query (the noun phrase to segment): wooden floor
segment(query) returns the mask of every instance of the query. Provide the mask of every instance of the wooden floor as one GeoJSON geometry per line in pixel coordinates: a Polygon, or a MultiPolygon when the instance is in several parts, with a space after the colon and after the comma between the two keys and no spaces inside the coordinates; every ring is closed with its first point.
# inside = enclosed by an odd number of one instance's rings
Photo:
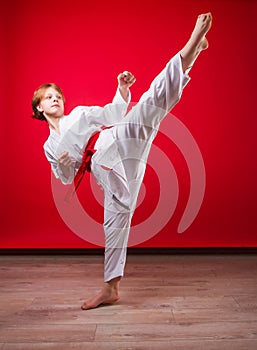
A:
{"type": "Polygon", "coordinates": [[[120,350],[128,349],[163,350],[169,349],[176,350],[215,350],[257,350],[257,255],[129,255],[126,271],[121,287],[121,299],[117,304],[83,312],[80,307],[84,299],[97,292],[102,281],[102,269],[103,257],[97,256],[0,256],[0,350],[35,350],[40,349],[67,350],[71,349],[120,350]]]}

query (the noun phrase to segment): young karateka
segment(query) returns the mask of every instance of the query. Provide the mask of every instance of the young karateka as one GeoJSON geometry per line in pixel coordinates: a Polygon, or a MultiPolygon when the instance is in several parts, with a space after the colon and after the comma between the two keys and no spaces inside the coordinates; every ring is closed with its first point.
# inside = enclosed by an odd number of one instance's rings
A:
{"type": "Polygon", "coordinates": [[[189,40],[180,52],[175,55],[161,72],[153,81],[148,91],[144,93],[137,104],[126,114],[128,105],[130,101],[130,88],[136,80],[132,73],[126,71],[118,75],[118,86],[115,97],[111,103],[103,107],[76,107],[68,116],[64,116],[64,97],[61,89],[54,84],[47,84],[43,85],[35,91],[32,101],[32,106],[35,118],[46,121],[49,125],[50,135],[44,146],[44,150],[53,172],[64,184],[70,184],[74,181],[76,187],[85,169],[90,170],[104,190],[104,218],[105,248],[104,284],[100,292],[81,306],[83,310],[94,308],[102,304],[108,304],[116,302],[120,298],[119,285],[124,272],[126,257],[127,244],[131,221],[136,205],[137,196],[144,176],[147,159],[152,142],[158,130],[161,121],[180,99],[183,89],[190,79],[188,73],[200,52],[209,46],[205,36],[212,24],[212,18],[211,13],[198,15],[195,27],[189,40]]]}

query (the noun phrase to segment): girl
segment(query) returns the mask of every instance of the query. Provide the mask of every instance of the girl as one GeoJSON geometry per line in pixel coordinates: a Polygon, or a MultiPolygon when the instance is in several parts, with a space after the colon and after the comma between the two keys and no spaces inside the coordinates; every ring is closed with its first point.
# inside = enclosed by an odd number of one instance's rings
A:
{"type": "Polygon", "coordinates": [[[98,294],[81,305],[83,310],[94,308],[102,304],[113,303],[120,299],[119,284],[124,272],[127,244],[131,220],[135,209],[137,197],[144,175],[147,159],[152,142],[158,130],[161,121],[180,99],[183,89],[190,79],[188,73],[200,52],[209,46],[205,36],[212,24],[212,18],[211,13],[199,15],[195,27],[189,40],[180,52],[171,59],[163,70],[153,81],[148,91],[143,94],[138,104],[126,115],[127,107],[130,101],[130,88],[136,80],[132,73],[126,71],[118,75],[118,88],[112,103],[102,107],[76,107],[68,116],[64,116],[64,97],[60,88],[54,84],[45,84],[35,91],[32,101],[34,118],[44,120],[49,124],[50,134],[48,139],[44,145],[44,151],[54,173],[64,184],[70,184],[74,181],[76,186],[85,170],[91,170],[104,191],[104,218],[105,248],[104,285],[98,294]]]}

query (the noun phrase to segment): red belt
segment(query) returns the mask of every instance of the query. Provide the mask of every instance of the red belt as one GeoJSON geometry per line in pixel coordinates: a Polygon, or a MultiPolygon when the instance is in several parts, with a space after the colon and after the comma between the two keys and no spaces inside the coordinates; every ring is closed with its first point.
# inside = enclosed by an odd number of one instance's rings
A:
{"type": "Polygon", "coordinates": [[[87,144],[83,153],[82,160],[82,162],[74,178],[73,185],[71,185],[65,197],[65,201],[69,202],[72,198],[74,194],[77,190],[84,176],[86,171],[90,172],[91,170],[91,159],[93,155],[96,151],[94,147],[98,138],[101,132],[97,132],[91,136],[87,144]]]}

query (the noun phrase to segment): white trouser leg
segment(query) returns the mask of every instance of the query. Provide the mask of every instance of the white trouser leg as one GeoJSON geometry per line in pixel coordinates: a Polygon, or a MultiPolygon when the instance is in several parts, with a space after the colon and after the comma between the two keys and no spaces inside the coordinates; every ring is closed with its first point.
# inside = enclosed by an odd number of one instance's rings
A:
{"type": "Polygon", "coordinates": [[[180,54],[178,53],[168,62],[166,66],[152,82],[149,89],[143,94],[137,104],[127,115],[120,124],[114,127],[114,132],[116,132],[116,139],[137,138],[146,140],[152,137],[153,129],[157,131],[161,121],[165,116],[175,105],[179,100],[182,94],[183,89],[190,79],[187,74],[183,73],[180,54]]]}
{"type": "Polygon", "coordinates": [[[104,281],[107,282],[114,278],[119,276],[123,276],[126,259],[127,245],[132,215],[129,209],[122,206],[117,200],[110,196],[109,192],[105,192],[104,224],[105,238],[105,256],[104,277],[104,281]]]}
{"type": "Polygon", "coordinates": [[[172,109],[179,100],[181,96],[183,89],[190,79],[187,74],[183,73],[181,59],[179,52],[166,64],[166,66],[157,76],[152,82],[149,90],[144,93],[140,99],[138,103],[144,103],[158,107],[167,112],[163,116],[172,109]]]}
{"type": "Polygon", "coordinates": [[[120,124],[116,125],[113,129],[113,133],[116,144],[118,147],[120,159],[122,160],[128,183],[130,184],[135,181],[140,182],[143,178],[143,174],[152,142],[158,130],[161,121],[179,100],[181,96],[184,87],[190,79],[187,75],[183,73],[180,54],[176,54],[161,72],[153,81],[148,91],[143,94],[138,103],[127,115],[120,124]]]}

